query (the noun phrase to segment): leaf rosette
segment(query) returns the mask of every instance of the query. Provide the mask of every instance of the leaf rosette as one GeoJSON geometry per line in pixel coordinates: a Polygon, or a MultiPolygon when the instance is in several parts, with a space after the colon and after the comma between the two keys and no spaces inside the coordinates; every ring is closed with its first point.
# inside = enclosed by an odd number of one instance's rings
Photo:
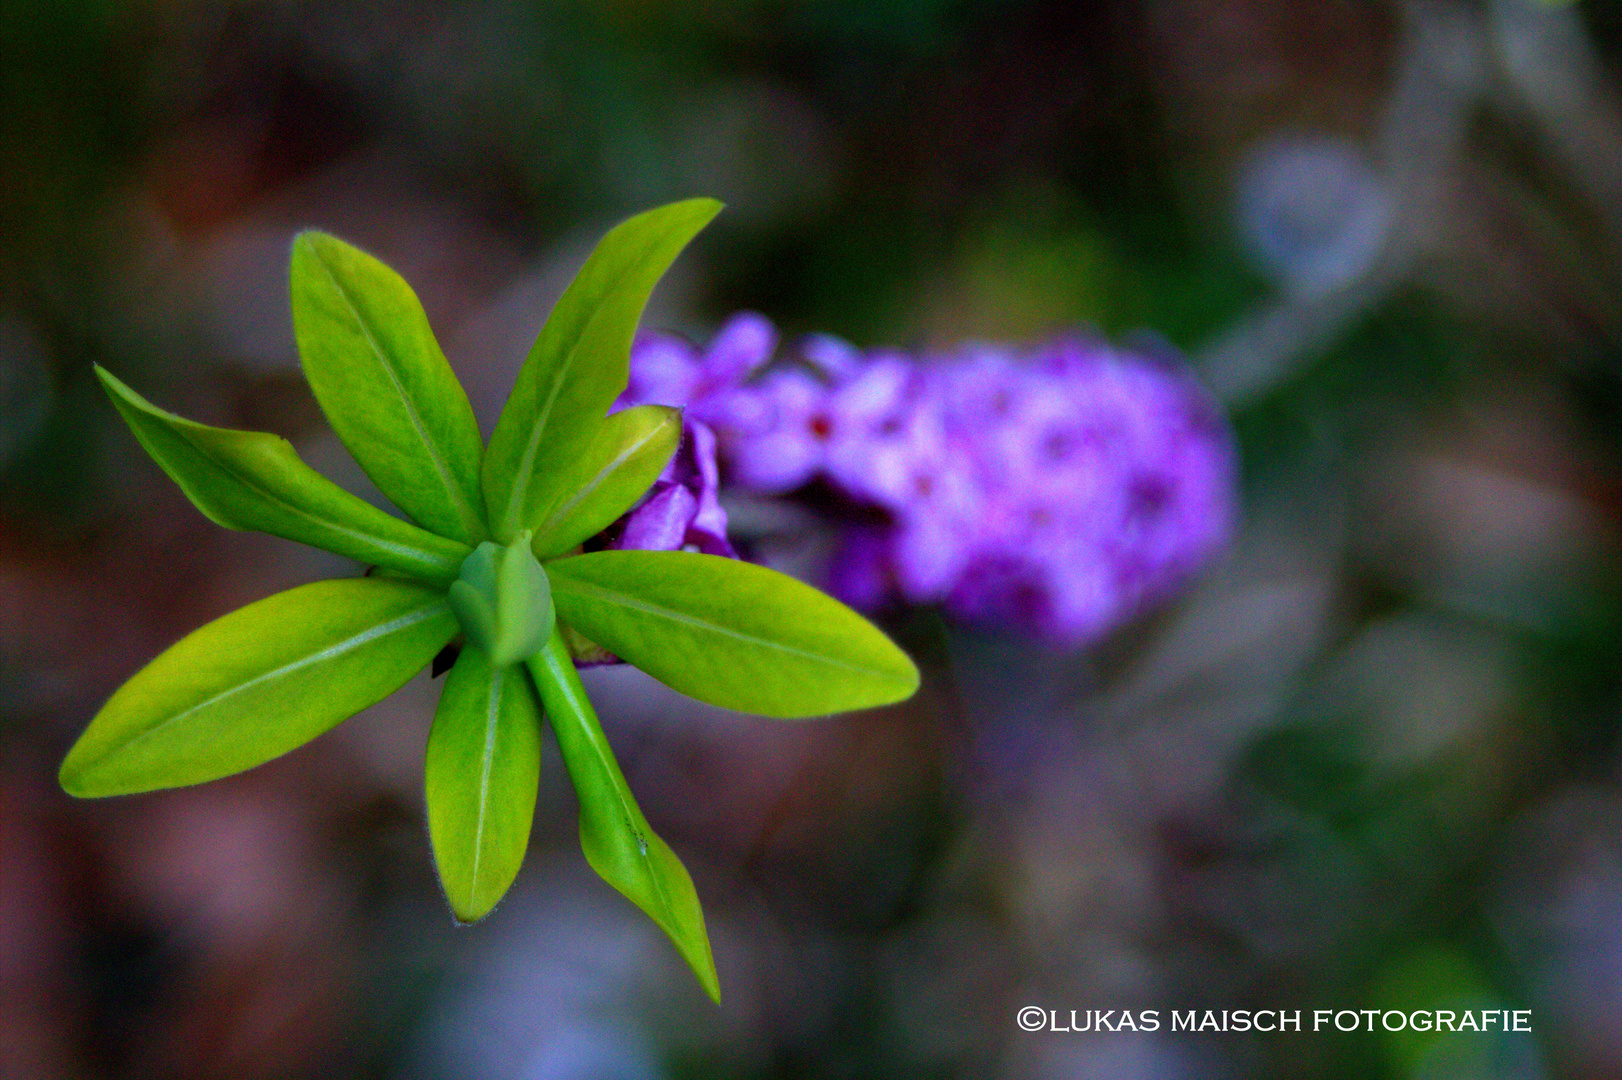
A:
{"type": "Polygon", "coordinates": [[[683,693],[717,705],[771,717],[803,717],[890,704],[913,694],[918,670],[883,633],[841,603],[777,572],[730,558],[679,551],[580,551],[581,545],[642,499],[677,450],[682,426],[677,410],[645,405],[607,414],[627,385],[632,338],[651,291],[673,260],[721,208],[713,199],[691,199],[630,218],[606,234],[548,317],[486,448],[467,401],[410,286],[384,263],[324,233],[304,232],[294,241],[290,272],[294,331],[315,398],[345,446],[408,521],[374,507],[308,468],[287,441],[271,434],[210,428],[159,409],[102,368],[96,373],[139,442],[207,517],[226,528],[262,531],[356,559],[381,573],[302,586],[261,600],[192,632],[138,671],[101,709],[64,760],[59,779],[70,794],[87,797],[143,792],[226,777],[292,750],[395,691],[452,643],[461,643],[433,719],[424,760],[427,820],[439,876],[455,919],[470,923],[488,914],[516,878],[527,846],[538,789],[542,721],[549,722],[579,798],[581,845],[591,866],[665,930],[712,999],[720,995],[699,899],[684,865],[649,826],[622,774],[578,676],[570,642],[622,658],[683,693]]]}

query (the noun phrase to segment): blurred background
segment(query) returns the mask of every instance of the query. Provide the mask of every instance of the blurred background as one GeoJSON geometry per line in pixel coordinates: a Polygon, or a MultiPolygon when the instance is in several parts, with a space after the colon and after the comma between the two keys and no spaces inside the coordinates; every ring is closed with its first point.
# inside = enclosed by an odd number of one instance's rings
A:
{"type": "Polygon", "coordinates": [[[1622,1075],[1622,560],[1617,557],[1622,480],[1622,14],[1614,4],[1519,0],[936,0],[215,3],[7,0],[0,20],[0,1074],[10,1078],[1603,1077],[1622,1075]],[[421,817],[421,759],[436,689],[426,678],[302,750],[245,775],[194,789],[79,804],[55,787],[60,757],[115,686],[202,622],[277,590],[357,568],[295,544],[211,526],[140,451],[90,377],[98,361],[162,406],[208,423],[276,431],[352,490],[369,490],[302,384],[287,314],[286,255],[295,229],[320,226],[375,252],[415,284],[488,432],[533,334],[596,237],[620,216],[697,193],[729,204],[658,291],[647,321],[703,340],[734,310],[764,311],[787,335],[832,332],[864,347],[1028,340],[1083,325],[1123,340],[1144,331],[1184,353],[1228,411],[1243,458],[1243,527],[1228,553],[1188,589],[1087,650],[1065,651],[916,610],[887,623],[926,670],[921,696],[893,710],[792,726],[701,708],[621,668],[592,673],[601,713],[647,815],[691,868],[708,913],[725,999],[712,1008],[656,928],[590,873],[576,845],[573,792],[549,747],[532,849],[513,894],[477,928],[454,929],[435,881],[421,817]],[[1531,1008],[1532,1035],[1171,1034],[1169,1009],[1531,1008]],[[1014,1022],[1022,1007],[1163,1010],[1158,1033],[1026,1034],[1014,1022]]]}

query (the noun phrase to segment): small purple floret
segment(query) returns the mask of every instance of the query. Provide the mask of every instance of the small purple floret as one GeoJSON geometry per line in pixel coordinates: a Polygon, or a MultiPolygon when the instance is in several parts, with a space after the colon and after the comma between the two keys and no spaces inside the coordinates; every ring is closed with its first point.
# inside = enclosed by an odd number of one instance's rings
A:
{"type": "Polygon", "coordinates": [[[737,555],[727,538],[727,516],[717,497],[719,486],[715,435],[705,423],[685,419],[681,445],[645,500],[624,516],[610,545],[610,549],[667,551],[687,549],[736,559],[737,555]]]}
{"type": "Polygon", "coordinates": [[[610,548],[637,550],[691,550],[727,557],[738,557],[727,537],[728,518],[718,499],[719,477],[716,435],[709,422],[714,417],[730,425],[738,422],[755,393],[739,385],[770,359],[778,341],[775,328],[762,316],[746,312],[731,319],[703,352],[669,334],[642,334],[634,344],[630,383],[616,404],[619,408],[639,404],[673,404],[684,408],[682,440],[679,449],[646,498],[611,529],[610,548]]]}

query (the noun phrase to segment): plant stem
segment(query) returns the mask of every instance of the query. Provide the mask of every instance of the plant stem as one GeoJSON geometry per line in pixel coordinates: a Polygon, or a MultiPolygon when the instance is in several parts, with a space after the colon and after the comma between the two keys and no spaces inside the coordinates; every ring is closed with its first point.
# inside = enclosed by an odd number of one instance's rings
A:
{"type": "Polygon", "coordinates": [[[640,810],[629,800],[626,783],[578,674],[559,626],[555,624],[543,651],[528,659],[527,663],[559,744],[566,768],[579,795],[583,821],[599,805],[626,800],[625,814],[645,829],[640,810]],[[621,800],[620,792],[626,792],[627,799],[621,800]]]}
{"type": "Polygon", "coordinates": [[[581,847],[594,870],[646,913],[668,934],[709,996],[719,1003],[719,986],[700,904],[689,874],[665,842],[652,831],[629,790],[564,642],[562,624],[555,624],[544,648],[526,661],[560,747],[564,762],[579,798],[581,847]]]}

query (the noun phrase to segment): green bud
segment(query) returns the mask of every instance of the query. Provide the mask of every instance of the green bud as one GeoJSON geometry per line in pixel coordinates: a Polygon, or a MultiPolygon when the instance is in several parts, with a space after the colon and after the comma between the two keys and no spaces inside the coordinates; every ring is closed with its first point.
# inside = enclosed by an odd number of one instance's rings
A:
{"type": "Polygon", "coordinates": [[[555,617],[547,575],[531,551],[531,533],[526,529],[504,548],[488,541],[481,543],[463,562],[458,579],[449,586],[449,602],[460,623],[467,643],[485,652],[497,667],[518,662],[538,653],[552,634],[555,617]]]}

